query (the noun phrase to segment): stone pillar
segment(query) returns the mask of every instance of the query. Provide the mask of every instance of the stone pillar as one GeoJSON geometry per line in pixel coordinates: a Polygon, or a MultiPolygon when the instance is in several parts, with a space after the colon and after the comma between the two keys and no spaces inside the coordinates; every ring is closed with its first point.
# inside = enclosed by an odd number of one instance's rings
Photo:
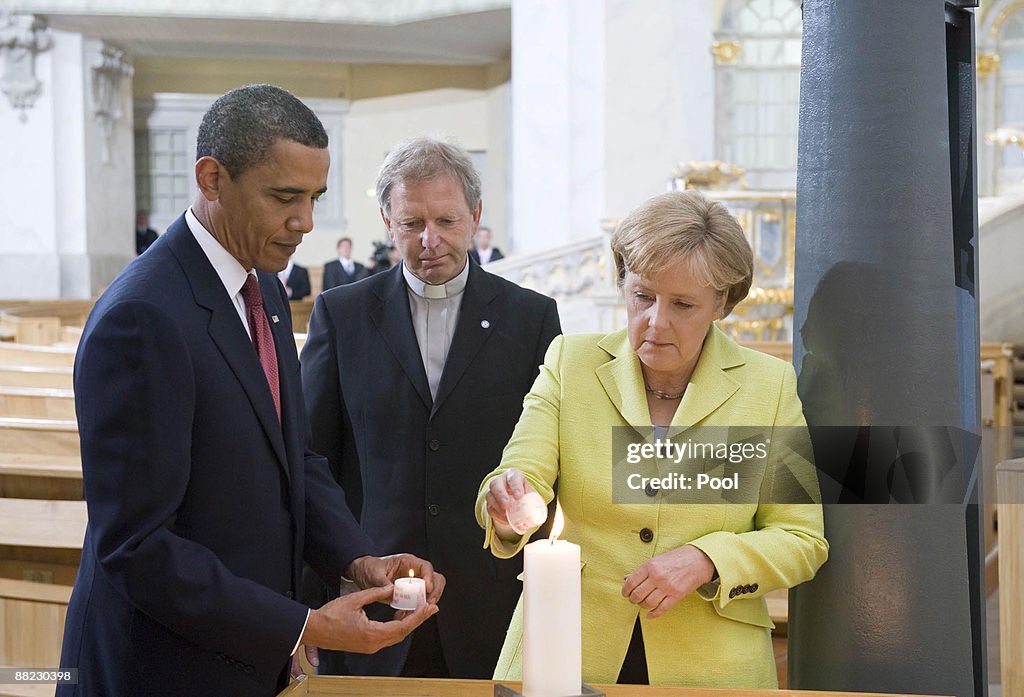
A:
{"type": "MultiPolygon", "coordinates": [[[[73,33],[31,28],[35,18],[15,15],[9,19],[8,31],[21,33],[23,51],[31,34],[37,36],[33,74],[38,82],[36,99],[29,105],[0,95],[0,149],[5,155],[0,181],[0,298],[85,298],[97,295],[134,256],[134,182],[131,68],[119,49],[73,33]]],[[[7,50],[0,56],[9,70],[13,51],[7,50]]]]}
{"type": "Polygon", "coordinates": [[[790,593],[790,688],[982,697],[986,693],[978,493],[981,490],[978,449],[951,447],[946,437],[979,432],[973,16],[941,0],[804,0],[799,149],[794,357],[826,501],[857,501],[865,481],[893,489],[894,479],[912,480],[916,505],[864,505],[854,503],[825,505],[826,534],[831,544],[829,560],[813,581],[790,593]],[[824,427],[847,427],[849,449],[842,459],[821,457],[824,427]],[[898,460],[868,458],[876,442],[897,442],[898,460]],[[946,470],[949,458],[961,460],[962,470],[946,470]]]}
{"type": "Polygon", "coordinates": [[[672,169],[679,161],[712,159],[714,103],[713,61],[709,51],[713,38],[713,4],[702,0],[645,0],[644,4],[624,0],[512,0],[512,162],[511,243],[515,253],[528,253],[599,235],[601,219],[621,217],[647,197],[664,191],[672,169]]]}

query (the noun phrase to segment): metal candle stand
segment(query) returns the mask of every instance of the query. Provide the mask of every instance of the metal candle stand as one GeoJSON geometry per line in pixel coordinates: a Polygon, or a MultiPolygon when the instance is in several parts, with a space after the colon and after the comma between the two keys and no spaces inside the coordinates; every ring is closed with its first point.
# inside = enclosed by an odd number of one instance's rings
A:
{"type": "MultiPolygon", "coordinates": [[[[494,687],[493,697],[524,697],[523,694],[505,685],[497,684],[494,687]]],[[[582,686],[582,692],[578,695],[566,695],[563,697],[605,697],[605,693],[584,683],[582,686]]]]}

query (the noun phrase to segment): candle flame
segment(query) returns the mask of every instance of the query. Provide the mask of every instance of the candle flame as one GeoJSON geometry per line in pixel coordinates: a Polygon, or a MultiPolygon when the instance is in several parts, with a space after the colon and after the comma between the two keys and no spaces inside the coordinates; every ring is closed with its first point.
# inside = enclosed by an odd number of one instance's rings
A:
{"type": "Polygon", "coordinates": [[[549,538],[551,543],[558,539],[564,528],[565,520],[563,512],[561,508],[560,503],[556,502],[556,509],[549,538]]]}
{"type": "Polygon", "coordinates": [[[410,578],[414,577],[414,570],[412,569],[410,569],[408,574],[410,578]]]}

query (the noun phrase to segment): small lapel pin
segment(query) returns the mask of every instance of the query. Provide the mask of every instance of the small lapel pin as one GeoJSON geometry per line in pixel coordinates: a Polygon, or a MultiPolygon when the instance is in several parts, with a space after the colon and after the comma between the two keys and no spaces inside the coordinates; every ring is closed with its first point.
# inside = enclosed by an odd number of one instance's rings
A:
{"type": "Polygon", "coordinates": [[[490,321],[485,319],[481,321],[480,326],[485,329],[488,329],[490,326],[490,321]]]}
{"type": "Polygon", "coordinates": [[[273,323],[279,323],[279,317],[276,315],[272,315],[271,318],[273,323]]]}

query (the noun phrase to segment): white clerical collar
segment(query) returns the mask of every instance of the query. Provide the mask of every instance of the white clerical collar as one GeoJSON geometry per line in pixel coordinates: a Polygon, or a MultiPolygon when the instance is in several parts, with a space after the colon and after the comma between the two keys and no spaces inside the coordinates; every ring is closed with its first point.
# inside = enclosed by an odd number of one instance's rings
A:
{"type": "Polygon", "coordinates": [[[468,259],[462,271],[456,276],[444,284],[436,285],[428,284],[414,275],[403,262],[402,271],[407,285],[412,292],[421,297],[429,299],[440,299],[457,296],[464,291],[467,282],[469,271],[468,259]]]}
{"type": "Polygon", "coordinates": [[[240,290],[246,281],[249,274],[242,266],[201,223],[190,207],[185,212],[185,220],[192,234],[207,257],[228,293],[229,297],[234,297],[240,290]]]}

